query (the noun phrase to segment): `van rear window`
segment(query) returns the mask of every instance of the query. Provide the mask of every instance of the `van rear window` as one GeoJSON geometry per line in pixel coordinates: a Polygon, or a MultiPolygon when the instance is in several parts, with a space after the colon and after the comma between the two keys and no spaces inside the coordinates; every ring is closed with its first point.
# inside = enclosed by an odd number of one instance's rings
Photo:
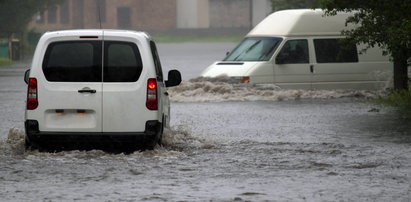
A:
{"type": "Polygon", "coordinates": [[[43,71],[47,80],[54,82],[133,82],[137,81],[140,76],[142,69],[142,61],[138,47],[134,43],[115,41],[104,41],[104,59],[102,56],[102,51],[103,41],[66,41],[64,42],[54,42],[49,45],[46,52],[43,63],[43,71]],[[103,59],[104,61],[104,66],[102,64],[103,59]]]}
{"type": "Polygon", "coordinates": [[[317,63],[349,63],[358,62],[358,56],[357,49],[355,43],[350,43],[341,39],[314,39],[314,44],[316,56],[317,63]]]}
{"type": "Polygon", "coordinates": [[[104,82],[132,82],[137,81],[141,73],[142,69],[142,63],[139,51],[136,45],[132,43],[124,42],[119,42],[109,41],[104,43],[105,48],[104,77],[104,82]]]}
{"type": "Polygon", "coordinates": [[[43,71],[45,76],[48,81],[57,82],[101,82],[102,69],[101,68],[101,41],[80,41],[72,42],[55,42],[50,44],[47,49],[43,62],[43,71]]]}

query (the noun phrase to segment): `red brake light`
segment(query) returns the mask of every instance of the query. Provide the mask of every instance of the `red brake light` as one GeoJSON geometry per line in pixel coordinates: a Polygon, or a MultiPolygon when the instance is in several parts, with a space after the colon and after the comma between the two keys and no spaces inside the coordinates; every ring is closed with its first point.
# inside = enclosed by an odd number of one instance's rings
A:
{"type": "Polygon", "coordinates": [[[85,39],[94,38],[98,38],[98,36],[81,36],[78,38],[87,38],[85,39]]]}
{"type": "Polygon", "coordinates": [[[28,86],[27,97],[27,107],[26,105],[27,110],[33,110],[37,108],[38,107],[38,103],[37,86],[37,82],[36,78],[29,78],[28,86]]]}
{"type": "Polygon", "coordinates": [[[146,107],[150,110],[157,110],[158,108],[157,90],[157,82],[155,78],[149,78],[147,82],[147,90],[146,107]]]}
{"type": "Polygon", "coordinates": [[[156,83],[154,82],[149,82],[148,85],[148,89],[151,90],[155,90],[156,88],[156,83]]]}

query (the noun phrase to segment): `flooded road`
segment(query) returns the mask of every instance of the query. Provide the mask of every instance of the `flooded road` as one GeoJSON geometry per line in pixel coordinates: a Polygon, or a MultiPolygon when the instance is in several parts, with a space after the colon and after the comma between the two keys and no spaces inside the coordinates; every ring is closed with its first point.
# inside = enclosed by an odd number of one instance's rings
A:
{"type": "MultiPolygon", "coordinates": [[[[163,146],[152,151],[136,152],[130,155],[105,153],[101,151],[73,151],[54,153],[25,152],[23,146],[23,121],[25,89],[21,74],[24,67],[0,69],[0,201],[218,201],[410,201],[411,194],[411,124],[401,119],[395,112],[372,104],[368,99],[374,96],[374,92],[352,91],[284,91],[271,86],[259,87],[237,86],[224,82],[189,80],[202,70],[194,64],[192,69],[186,66],[181,69],[183,74],[191,75],[180,88],[170,90],[171,98],[172,128],[166,131],[163,146]]],[[[189,50],[193,46],[199,49],[205,44],[180,44],[174,50],[189,50]]],[[[173,44],[166,44],[166,49],[160,49],[160,56],[171,58],[166,50],[173,49],[173,44]]],[[[198,57],[199,65],[215,58],[211,56],[205,58],[198,57]]],[[[179,60],[166,62],[163,58],[163,65],[183,62],[179,60]]]]}

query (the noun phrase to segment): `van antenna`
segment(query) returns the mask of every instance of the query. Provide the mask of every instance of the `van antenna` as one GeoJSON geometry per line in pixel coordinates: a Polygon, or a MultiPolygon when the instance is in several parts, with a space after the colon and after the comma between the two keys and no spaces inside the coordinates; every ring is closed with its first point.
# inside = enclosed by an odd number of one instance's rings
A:
{"type": "Polygon", "coordinates": [[[100,29],[102,29],[101,14],[101,7],[100,6],[101,0],[96,1],[99,3],[97,3],[98,11],[98,17],[100,29]]]}

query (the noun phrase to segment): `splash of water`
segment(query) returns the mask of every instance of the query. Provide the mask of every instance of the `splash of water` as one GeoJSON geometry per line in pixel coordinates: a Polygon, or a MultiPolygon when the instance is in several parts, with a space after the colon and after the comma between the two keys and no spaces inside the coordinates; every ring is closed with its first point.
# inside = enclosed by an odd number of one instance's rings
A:
{"type": "Polygon", "coordinates": [[[170,95],[170,99],[175,102],[211,102],[234,101],[280,101],[285,100],[310,99],[327,99],[347,97],[372,98],[376,96],[379,92],[374,92],[362,90],[285,90],[273,84],[260,84],[256,85],[240,84],[231,78],[227,77],[211,78],[206,78],[201,77],[182,82],[179,86],[177,86],[169,89],[170,95]]]}
{"type": "Polygon", "coordinates": [[[384,85],[382,89],[386,89],[394,87],[393,86],[393,77],[392,72],[382,71],[375,71],[370,73],[372,78],[373,78],[378,81],[384,81],[384,85]]]}
{"type": "Polygon", "coordinates": [[[23,154],[25,150],[25,143],[24,136],[25,138],[24,131],[21,130],[16,128],[11,128],[9,131],[8,135],[6,140],[0,140],[0,151],[3,153],[11,154],[9,153],[16,154],[23,154]]]}
{"type": "Polygon", "coordinates": [[[201,149],[210,149],[215,147],[216,145],[212,140],[208,140],[206,139],[193,136],[189,129],[183,125],[179,125],[169,129],[165,129],[163,136],[163,138],[162,143],[165,148],[168,148],[174,150],[182,151],[186,149],[190,149],[194,148],[201,149]]]}
{"type": "MultiPolygon", "coordinates": [[[[166,128],[163,135],[162,146],[157,145],[154,150],[138,151],[134,152],[131,156],[158,157],[182,156],[184,150],[197,148],[202,149],[207,149],[214,148],[212,141],[193,136],[189,130],[184,125],[179,125],[172,128],[166,128]]],[[[113,155],[117,156],[125,154],[112,154],[104,152],[100,150],[82,151],[74,150],[76,151],[63,151],[55,153],[39,152],[38,150],[28,151],[25,150],[25,134],[23,130],[15,128],[11,128],[5,140],[0,139],[0,154],[5,155],[24,155],[29,158],[46,157],[60,158],[61,157],[76,159],[84,159],[99,158],[104,156],[108,157],[113,155]]]]}

